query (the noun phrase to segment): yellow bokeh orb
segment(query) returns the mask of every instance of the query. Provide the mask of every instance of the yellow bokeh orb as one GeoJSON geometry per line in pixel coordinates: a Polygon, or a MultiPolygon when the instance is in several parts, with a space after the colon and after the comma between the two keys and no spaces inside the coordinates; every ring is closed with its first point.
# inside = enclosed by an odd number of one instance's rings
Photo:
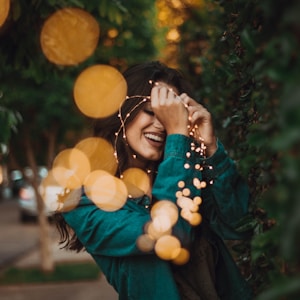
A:
{"type": "Polygon", "coordinates": [[[70,66],[71,65],[77,65],[85,60],[94,53],[98,43],[100,32],[99,24],[93,16],[84,10],[77,8],[64,8],[55,12],[47,19],[43,25],[40,36],[40,40],[42,51],[49,61],[58,65],[70,66]]]}
{"type": "Polygon", "coordinates": [[[147,234],[142,234],[144,235],[139,236],[136,243],[138,248],[142,251],[144,252],[148,252],[153,250],[154,249],[155,241],[151,236],[147,234]]]}
{"type": "Polygon", "coordinates": [[[114,155],[114,150],[112,145],[106,140],[102,138],[98,137],[90,137],[82,140],[74,146],[75,148],[81,150],[86,156],[89,160],[91,169],[91,171],[98,170],[103,170],[108,172],[113,175],[115,174],[118,166],[116,159],[114,155]]]}
{"type": "Polygon", "coordinates": [[[170,235],[164,235],[158,239],[155,245],[155,252],[157,256],[164,260],[171,260],[175,258],[178,254],[178,249],[182,248],[181,247],[180,241],[174,236],[170,235]]]}
{"type": "Polygon", "coordinates": [[[10,8],[10,0],[0,0],[0,27],[4,24],[8,16],[10,8]]]}
{"type": "Polygon", "coordinates": [[[170,235],[172,231],[172,230],[170,227],[168,230],[164,231],[163,228],[157,228],[153,222],[151,221],[147,223],[145,227],[145,231],[152,239],[156,240],[165,235],[170,235]]]}
{"type": "Polygon", "coordinates": [[[129,195],[134,198],[140,197],[144,195],[149,191],[150,187],[150,179],[146,172],[139,168],[130,168],[126,170],[125,170],[122,175],[122,179],[127,187],[129,195]]]}
{"type": "Polygon", "coordinates": [[[172,202],[168,200],[160,200],[155,203],[151,209],[151,211],[150,213],[153,220],[157,217],[160,216],[162,216],[169,219],[172,227],[177,221],[179,212],[178,211],[178,207],[172,202]]]}
{"type": "Polygon", "coordinates": [[[179,248],[181,249],[175,250],[176,254],[174,259],[172,259],[172,262],[177,265],[182,265],[186,264],[189,260],[190,258],[190,254],[188,250],[184,248],[179,248]]]}
{"type": "Polygon", "coordinates": [[[198,213],[194,212],[196,213],[192,213],[188,221],[189,221],[189,222],[192,226],[196,226],[200,224],[202,221],[202,215],[199,213],[198,213]]]}
{"type": "Polygon", "coordinates": [[[69,211],[77,207],[81,199],[82,193],[82,189],[80,188],[76,188],[78,189],[69,190],[65,190],[64,193],[60,193],[58,196],[57,202],[57,206],[56,210],[60,212],[64,212],[69,211]]]}
{"type": "Polygon", "coordinates": [[[115,211],[123,207],[127,200],[128,194],[127,189],[123,181],[105,171],[101,170],[96,170],[89,174],[84,182],[84,189],[87,196],[101,209],[107,211],[115,211]]]}
{"type": "Polygon", "coordinates": [[[71,149],[66,149],[60,152],[55,158],[53,162],[52,172],[55,179],[62,187],[70,189],[75,189],[81,187],[85,178],[90,172],[90,163],[88,159],[84,153],[78,149],[74,148],[69,148],[71,149]]]}
{"type": "Polygon", "coordinates": [[[87,68],[82,72],[80,73],[75,82],[73,91],[75,103],[80,111],[85,115],[92,118],[101,118],[109,116],[114,113],[117,112],[120,106],[125,100],[127,92],[127,84],[122,74],[116,68],[106,65],[94,65],[87,68]]]}

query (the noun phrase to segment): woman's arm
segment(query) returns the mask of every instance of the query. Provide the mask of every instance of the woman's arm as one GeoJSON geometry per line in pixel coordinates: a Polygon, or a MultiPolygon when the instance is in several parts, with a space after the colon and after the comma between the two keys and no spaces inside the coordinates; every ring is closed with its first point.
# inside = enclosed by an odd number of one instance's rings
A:
{"type": "Polygon", "coordinates": [[[138,249],[136,245],[136,240],[143,232],[143,227],[150,219],[149,211],[142,206],[140,206],[130,200],[119,210],[112,212],[104,211],[100,209],[89,199],[84,195],[83,195],[79,205],[74,209],[64,213],[63,214],[64,219],[75,232],[77,236],[88,252],[95,255],[120,256],[124,256],[145,254],[138,249]]]}
{"type": "MultiPolygon", "coordinates": [[[[204,220],[208,223],[213,230],[224,239],[234,239],[242,237],[235,231],[235,227],[238,222],[248,211],[249,192],[247,184],[242,178],[237,171],[235,163],[228,156],[222,144],[218,140],[216,152],[211,157],[204,159],[199,154],[191,150],[191,145],[193,140],[184,135],[168,135],[164,161],[160,164],[159,172],[153,187],[153,195],[156,199],[161,200],[167,199],[176,203],[176,193],[179,189],[178,182],[182,180],[190,191],[190,198],[201,195],[203,202],[200,207],[200,211],[204,220]],[[207,182],[207,187],[200,190],[195,187],[193,183],[194,177],[207,182]],[[211,168],[205,168],[201,173],[196,166],[200,164],[213,167],[211,168]]],[[[180,238],[183,241],[190,238],[191,231],[191,227],[184,219],[180,219],[175,228],[176,231],[181,233],[180,238]]]]}
{"type": "Polygon", "coordinates": [[[241,235],[236,232],[235,228],[239,220],[248,213],[249,197],[249,190],[247,184],[237,171],[236,166],[233,160],[229,158],[222,144],[218,140],[218,148],[214,155],[205,160],[204,159],[205,164],[213,167],[212,169],[206,168],[203,173],[203,179],[208,182],[212,181],[213,183],[202,190],[203,202],[200,209],[204,219],[208,222],[213,230],[224,239],[236,239],[241,238],[241,235]]]}
{"type": "MultiPolygon", "coordinates": [[[[76,233],[77,236],[88,252],[94,254],[116,256],[138,255],[144,253],[139,250],[136,245],[137,238],[144,233],[143,230],[145,225],[150,219],[149,210],[129,199],[121,209],[113,212],[107,212],[100,209],[90,200],[85,196],[83,196],[79,206],[72,210],[63,214],[66,221],[76,233]]],[[[164,160],[161,164],[152,190],[153,198],[160,200],[169,200],[176,203],[176,193],[178,189],[178,181],[192,182],[192,178],[201,173],[193,168],[184,169],[184,163],[193,164],[194,158],[185,156],[191,146],[191,139],[185,136],[179,135],[169,135],[167,139],[165,151],[164,160]]],[[[190,242],[191,226],[184,220],[180,217],[174,231],[184,245],[190,242]]],[[[199,195],[200,191],[194,188],[192,194],[199,195]]]]}

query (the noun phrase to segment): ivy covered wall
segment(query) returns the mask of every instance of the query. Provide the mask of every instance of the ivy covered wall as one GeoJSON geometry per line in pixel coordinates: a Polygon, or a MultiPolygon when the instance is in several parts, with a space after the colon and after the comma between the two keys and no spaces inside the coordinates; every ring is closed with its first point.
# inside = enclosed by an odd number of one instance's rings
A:
{"type": "Polygon", "coordinates": [[[248,240],[234,247],[239,264],[253,287],[259,299],[299,299],[300,291],[300,246],[297,240],[300,234],[300,188],[299,182],[300,162],[299,155],[300,131],[300,1],[249,0],[213,1],[209,0],[199,10],[189,9],[189,19],[181,26],[181,66],[190,77],[197,90],[198,95],[214,115],[217,133],[234,159],[243,175],[248,179],[252,195],[250,216],[241,222],[240,230],[250,230],[252,236],[248,240]]]}

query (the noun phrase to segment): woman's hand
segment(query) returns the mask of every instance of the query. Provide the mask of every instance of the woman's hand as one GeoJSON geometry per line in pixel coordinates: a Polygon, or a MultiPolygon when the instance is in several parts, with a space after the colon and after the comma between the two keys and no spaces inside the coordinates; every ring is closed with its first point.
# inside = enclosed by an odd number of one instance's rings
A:
{"type": "Polygon", "coordinates": [[[195,101],[195,100],[191,98],[186,94],[184,93],[180,95],[181,101],[185,104],[188,111],[189,117],[190,126],[193,131],[193,136],[196,141],[203,141],[206,147],[206,156],[210,156],[214,154],[217,149],[216,138],[214,134],[214,130],[212,122],[211,114],[200,104],[195,101]]]}
{"type": "Polygon", "coordinates": [[[167,85],[163,83],[159,83],[152,88],[151,95],[151,105],[154,113],[156,117],[163,126],[168,134],[181,134],[189,136],[189,132],[188,127],[189,123],[188,116],[188,112],[184,104],[179,96],[167,85]]]}

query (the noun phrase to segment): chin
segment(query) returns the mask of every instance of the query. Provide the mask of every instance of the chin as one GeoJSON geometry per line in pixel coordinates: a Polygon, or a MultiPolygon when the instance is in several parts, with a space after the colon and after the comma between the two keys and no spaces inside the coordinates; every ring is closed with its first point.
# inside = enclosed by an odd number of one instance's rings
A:
{"type": "Polygon", "coordinates": [[[161,160],[162,156],[162,154],[158,154],[150,156],[149,156],[148,160],[154,161],[158,161],[161,160]]]}

